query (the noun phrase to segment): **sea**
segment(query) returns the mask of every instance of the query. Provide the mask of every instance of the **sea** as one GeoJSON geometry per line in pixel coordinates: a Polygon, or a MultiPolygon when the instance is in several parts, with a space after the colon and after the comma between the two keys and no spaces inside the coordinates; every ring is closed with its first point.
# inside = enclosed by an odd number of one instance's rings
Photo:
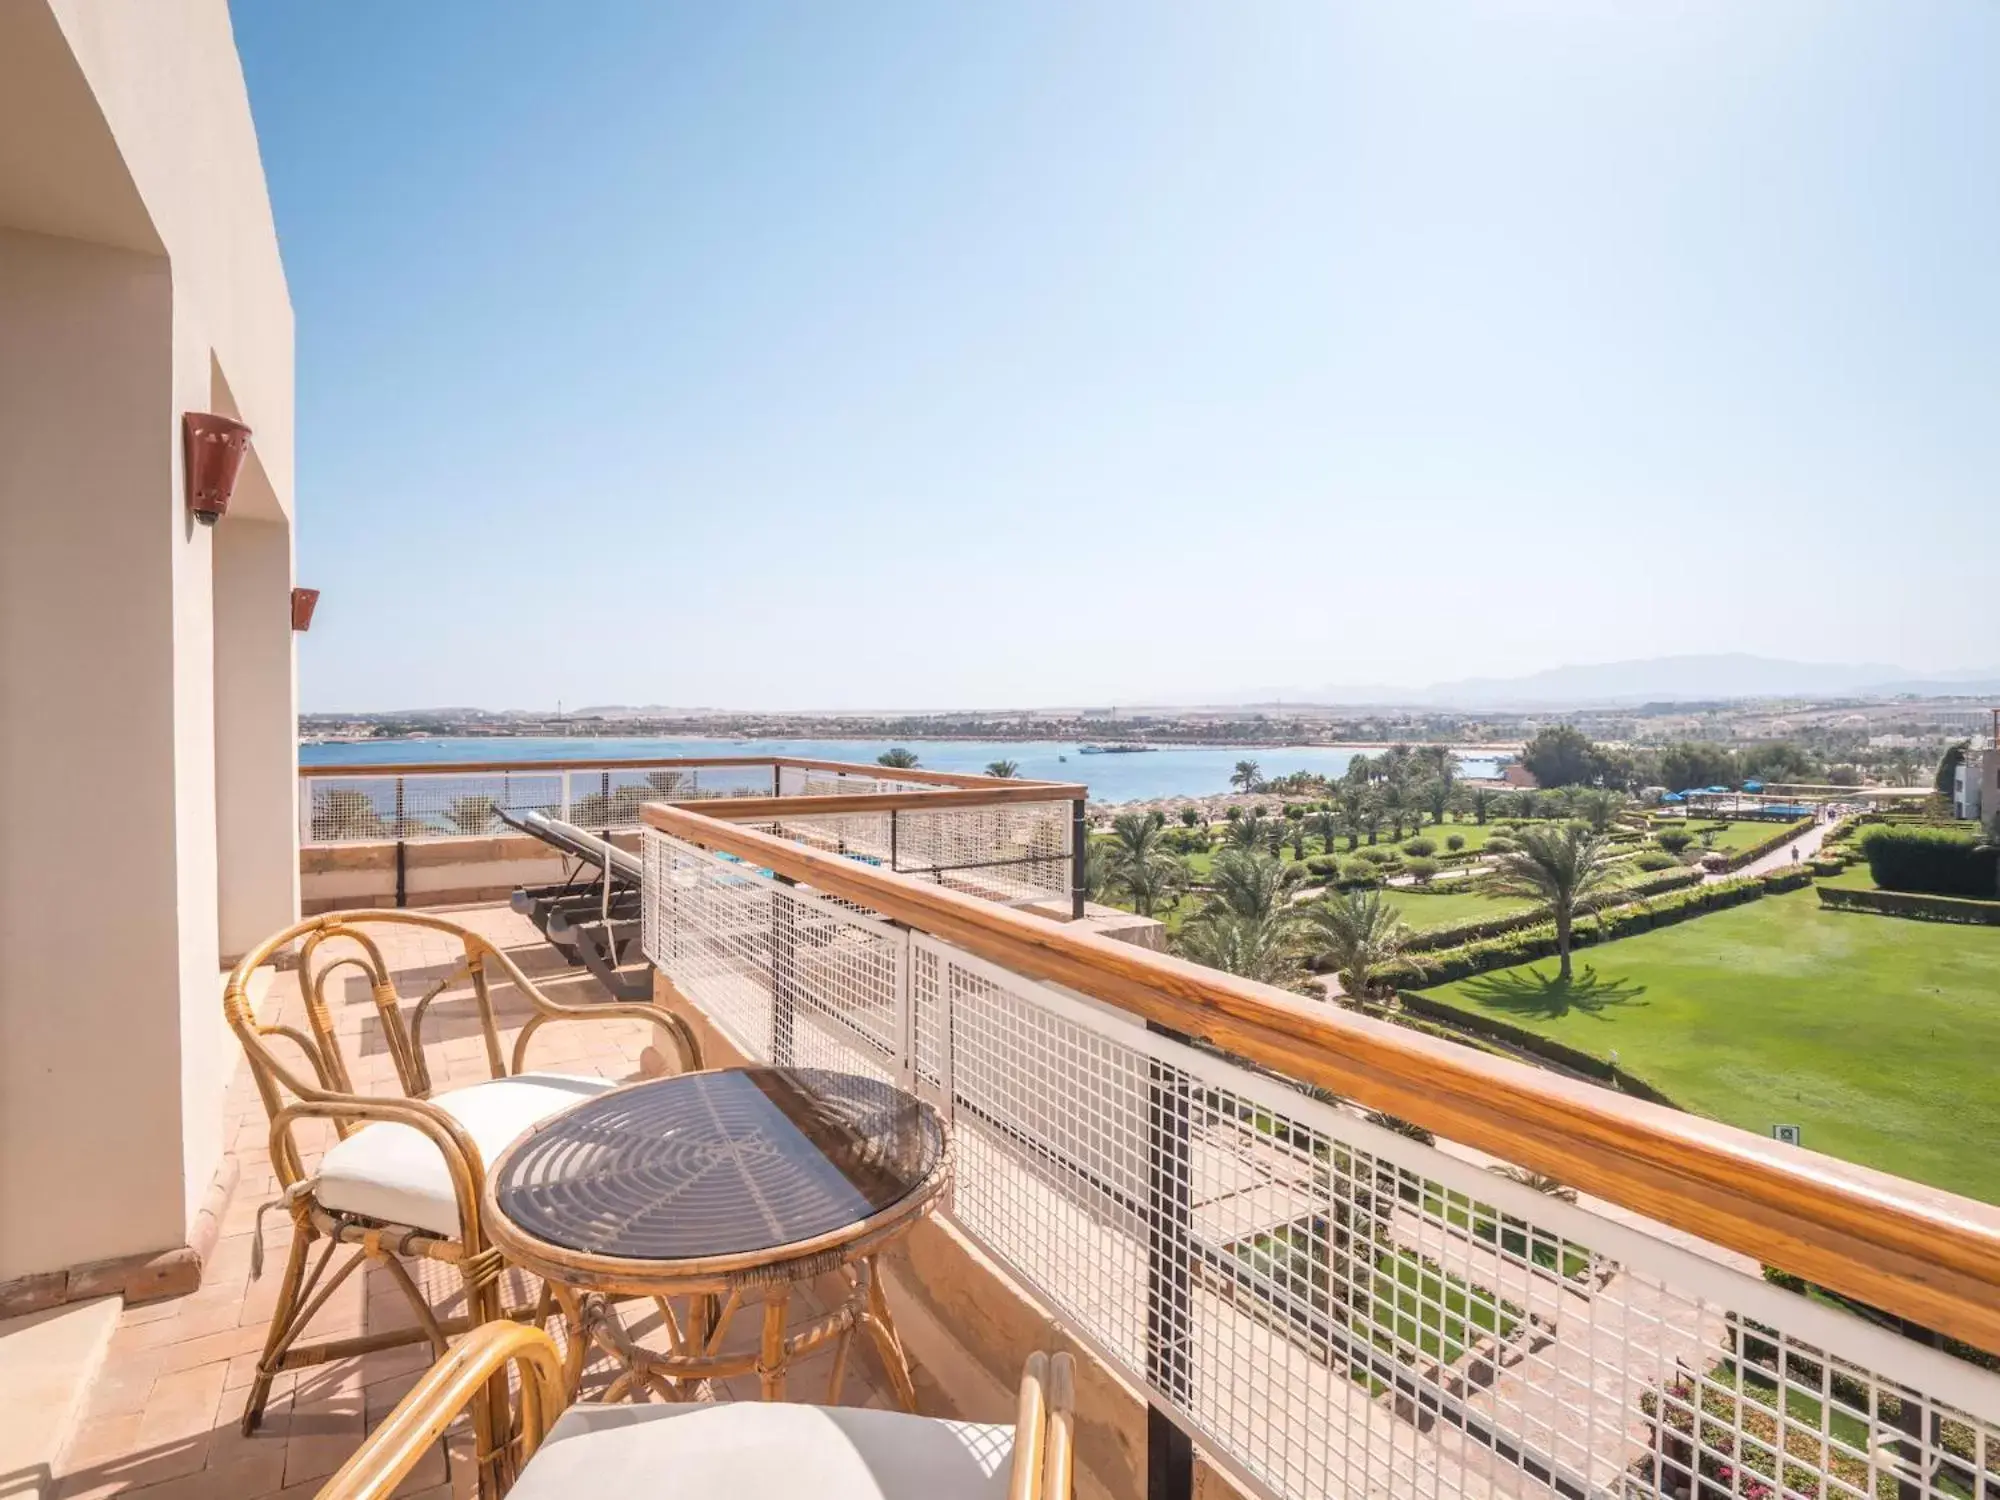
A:
{"type": "MultiPolygon", "coordinates": [[[[630,758],[779,755],[869,763],[896,744],[913,750],[921,767],[954,772],[980,772],[995,760],[1014,760],[1021,777],[1085,783],[1094,801],[1116,802],[1225,793],[1237,761],[1253,758],[1266,779],[1303,771],[1336,778],[1364,748],[1349,746],[1269,747],[1174,745],[1133,753],[1084,753],[1080,742],[1052,741],[514,737],[425,737],[301,744],[300,764],[353,766],[543,759],[589,763],[630,758]]],[[[1499,760],[1489,757],[1460,757],[1460,774],[1472,778],[1498,776],[1499,760]]]]}

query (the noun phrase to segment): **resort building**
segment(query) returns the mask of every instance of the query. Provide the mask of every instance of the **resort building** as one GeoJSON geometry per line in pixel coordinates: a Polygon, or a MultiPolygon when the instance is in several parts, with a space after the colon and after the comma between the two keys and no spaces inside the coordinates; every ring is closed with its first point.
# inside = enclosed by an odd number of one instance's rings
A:
{"type": "Polygon", "coordinates": [[[10,0],[0,7],[0,732],[7,786],[0,933],[0,1496],[419,1497],[1067,1496],[1112,1500],[1586,1500],[1968,1500],[2000,1484],[1999,1209],[1546,1069],[1152,951],[1090,911],[1083,786],[755,755],[595,764],[526,761],[299,772],[295,745],[292,312],[225,0],[10,0]]]}

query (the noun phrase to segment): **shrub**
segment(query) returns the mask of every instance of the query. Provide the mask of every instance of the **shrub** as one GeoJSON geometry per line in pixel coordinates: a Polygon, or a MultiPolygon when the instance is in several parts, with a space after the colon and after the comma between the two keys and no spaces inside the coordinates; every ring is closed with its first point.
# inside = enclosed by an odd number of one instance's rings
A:
{"type": "Polygon", "coordinates": [[[1193,807],[1185,807],[1180,810],[1179,818],[1184,827],[1193,828],[1199,826],[1202,820],[1199,810],[1193,807]]]}
{"type": "Polygon", "coordinates": [[[1374,863],[1360,858],[1351,858],[1342,862],[1340,884],[1349,887],[1375,887],[1382,884],[1383,876],[1374,863]]]}
{"type": "Polygon", "coordinates": [[[1484,846],[1486,852],[1497,854],[1502,854],[1515,851],[1519,846],[1516,841],[1503,835],[1494,835],[1487,840],[1484,846]]]}
{"type": "Polygon", "coordinates": [[[1677,863],[1672,855],[1662,850],[1641,852],[1633,861],[1641,870],[1656,871],[1674,867],[1677,863]]]}
{"type": "Polygon", "coordinates": [[[1948,828],[1876,825],[1866,830],[1858,842],[1877,886],[1884,890],[1960,897],[1989,898],[1995,895],[1995,853],[1992,848],[1980,849],[1975,838],[1948,828]]]}
{"type": "Polygon", "coordinates": [[[1448,836],[1446,840],[1446,847],[1451,852],[1456,853],[1464,849],[1466,840],[1464,836],[1455,833],[1448,836]]]}
{"type": "Polygon", "coordinates": [[[1655,835],[1655,840],[1663,850],[1671,854],[1679,854],[1688,848],[1693,841],[1693,835],[1684,828],[1670,828],[1662,830],[1655,835]]]}
{"type": "Polygon", "coordinates": [[[1414,856],[1406,862],[1406,869],[1419,884],[1428,884],[1436,875],[1440,867],[1436,860],[1421,856],[1414,856]]]}
{"type": "Polygon", "coordinates": [[[1970,899],[1900,891],[1855,889],[1821,886],[1818,893],[1823,906],[1835,909],[1855,910],[1918,919],[1984,925],[2000,926],[2000,901],[1970,899]]]}
{"type": "Polygon", "coordinates": [[[1402,846],[1406,854],[1420,858],[1427,858],[1436,852],[1437,846],[1434,840],[1422,836],[1408,839],[1402,846]]]}
{"type": "Polygon", "coordinates": [[[1310,874],[1324,878],[1336,878],[1340,871],[1341,863],[1337,857],[1330,855],[1315,855],[1306,860],[1306,868],[1310,874]]]}
{"type": "Polygon", "coordinates": [[[1358,850],[1358,857],[1374,865],[1385,865],[1397,861],[1398,856],[1388,848],[1374,847],[1358,850]]]}

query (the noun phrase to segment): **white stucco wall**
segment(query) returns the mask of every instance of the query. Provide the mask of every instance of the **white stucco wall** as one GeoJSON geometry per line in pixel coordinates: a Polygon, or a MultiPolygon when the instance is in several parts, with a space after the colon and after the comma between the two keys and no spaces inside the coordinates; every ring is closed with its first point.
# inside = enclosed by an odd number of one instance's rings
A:
{"type": "Polygon", "coordinates": [[[252,870],[291,867],[257,921],[296,904],[290,632],[273,632],[291,584],[292,319],[245,92],[224,0],[17,0],[0,8],[0,788],[0,1279],[178,1246],[221,1158],[221,1094],[233,1061],[218,1030],[223,893],[246,888],[252,870]],[[180,414],[231,402],[255,431],[256,472],[218,532],[193,525],[182,501],[180,414]]]}

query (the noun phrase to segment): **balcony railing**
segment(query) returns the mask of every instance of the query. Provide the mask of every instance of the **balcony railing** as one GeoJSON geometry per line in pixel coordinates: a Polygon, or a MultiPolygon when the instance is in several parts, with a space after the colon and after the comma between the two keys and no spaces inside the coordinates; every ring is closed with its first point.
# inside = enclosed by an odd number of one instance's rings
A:
{"type": "Polygon", "coordinates": [[[953,1118],[958,1164],[952,1219],[1139,1391],[1172,1441],[1193,1441],[1250,1493],[1274,1496],[1671,1495],[1694,1500],[1985,1500],[2000,1493],[2000,1375],[1947,1349],[1945,1336],[2000,1351],[2000,1211],[1141,950],[881,867],[856,846],[773,819],[759,826],[707,816],[708,807],[646,808],[644,948],[662,974],[746,1055],[780,1064],[858,1070],[917,1089],[953,1118]],[[1879,1319],[1766,1280],[1766,1265],[1882,1311],[1879,1319]],[[1536,1173],[1592,1196],[1568,1202],[1536,1173]]]}
{"type": "Polygon", "coordinates": [[[643,802],[743,797],[859,795],[944,789],[994,783],[988,778],[796,758],[718,757],[633,759],[592,763],[541,759],[300,768],[300,841],[306,845],[403,840],[419,841],[505,832],[498,811],[518,816],[534,810],[599,831],[637,829],[643,802]]]}

